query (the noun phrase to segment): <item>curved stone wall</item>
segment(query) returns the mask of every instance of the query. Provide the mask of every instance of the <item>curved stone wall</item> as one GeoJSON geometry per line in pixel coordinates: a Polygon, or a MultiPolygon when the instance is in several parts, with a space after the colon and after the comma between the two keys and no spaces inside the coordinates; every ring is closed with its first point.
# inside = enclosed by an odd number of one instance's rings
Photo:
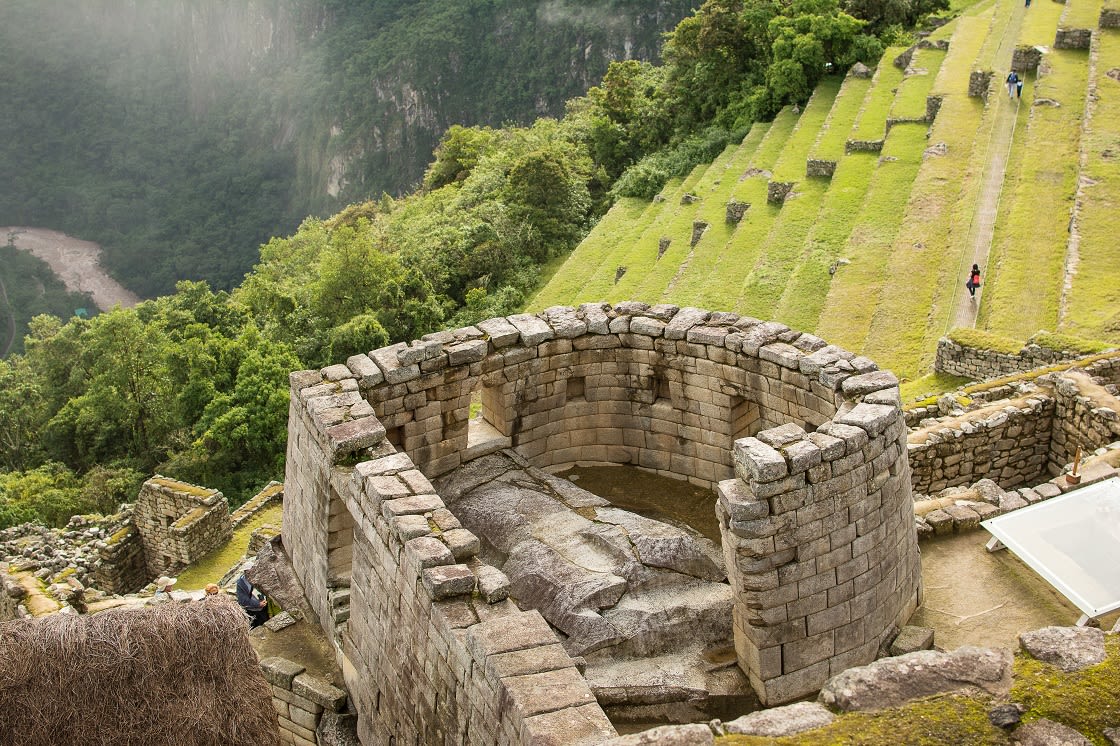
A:
{"type": "MultiPolygon", "coordinates": [[[[285,536],[312,603],[322,618],[331,614],[325,586],[339,584],[339,569],[353,556],[352,620],[369,616],[355,601],[391,609],[404,605],[375,595],[395,593],[394,584],[359,591],[359,551],[340,546],[352,535],[393,546],[395,518],[383,533],[360,503],[381,488],[361,462],[398,450],[408,457],[398,470],[418,469],[414,483],[445,473],[479,455],[509,446],[538,467],[559,467],[578,462],[630,464],[718,489],[723,546],[735,599],[735,636],[739,663],[766,704],[789,701],[815,692],[831,674],[872,660],[884,635],[908,618],[918,602],[920,578],[903,420],[896,378],[870,361],[778,323],[677,306],[625,303],[614,306],[592,304],[496,319],[354,356],[343,365],[294,374],[285,503],[285,536]],[[367,487],[350,486],[343,465],[355,464],[367,487]],[[482,419],[470,420],[472,399],[477,393],[482,419]]],[[[355,639],[354,650],[372,649],[355,639]]]]}

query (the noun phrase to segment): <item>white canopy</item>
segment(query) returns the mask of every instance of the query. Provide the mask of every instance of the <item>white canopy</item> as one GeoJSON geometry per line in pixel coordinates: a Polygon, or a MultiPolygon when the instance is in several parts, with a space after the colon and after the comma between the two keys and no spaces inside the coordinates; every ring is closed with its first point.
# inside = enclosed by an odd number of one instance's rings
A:
{"type": "Polygon", "coordinates": [[[1114,477],[980,523],[996,538],[988,544],[989,549],[998,549],[997,540],[1044,578],[1084,613],[1078,624],[1120,608],[1120,478],[1114,477]]]}

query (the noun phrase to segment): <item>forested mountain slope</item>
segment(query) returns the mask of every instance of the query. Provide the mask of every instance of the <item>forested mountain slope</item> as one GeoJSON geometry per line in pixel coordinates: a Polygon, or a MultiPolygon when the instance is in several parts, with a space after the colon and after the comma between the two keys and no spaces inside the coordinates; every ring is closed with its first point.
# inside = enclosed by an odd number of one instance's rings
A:
{"type": "Polygon", "coordinates": [[[203,279],[222,289],[234,286],[257,259],[257,247],[271,236],[288,233],[308,214],[326,214],[355,199],[405,191],[416,185],[440,135],[452,124],[501,124],[561,113],[564,102],[601,77],[611,59],[655,57],[662,35],[692,8],[692,0],[546,0],[377,0],[169,0],[153,3],[130,0],[8,0],[0,5],[0,164],[0,225],[33,225],[63,230],[104,245],[106,267],[128,287],[147,296],[170,292],[179,279],[203,279]]]}

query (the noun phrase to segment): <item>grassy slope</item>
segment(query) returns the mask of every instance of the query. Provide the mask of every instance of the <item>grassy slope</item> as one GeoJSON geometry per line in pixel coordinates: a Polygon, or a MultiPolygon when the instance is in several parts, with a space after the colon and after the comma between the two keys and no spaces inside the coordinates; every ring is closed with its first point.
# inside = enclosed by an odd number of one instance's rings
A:
{"type": "MultiPolygon", "coordinates": [[[[992,122],[991,109],[986,112],[982,100],[968,97],[965,85],[971,68],[980,58],[986,39],[1002,33],[1007,24],[1008,6],[1018,0],[1000,0],[993,13],[961,18],[951,39],[950,50],[930,90],[943,98],[942,106],[930,132],[929,142],[946,146],[945,155],[926,155],[915,180],[905,217],[884,270],[888,278],[879,297],[865,351],[883,365],[911,378],[923,368],[945,326],[945,317],[952,312],[953,287],[961,253],[969,251],[968,231],[987,154],[987,144],[992,122]]],[[[992,106],[1002,104],[997,97],[992,106]]]]}
{"type": "Polygon", "coordinates": [[[1079,262],[1073,279],[1063,331],[1120,342],[1120,244],[1116,239],[1116,217],[1120,212],[1120,148],[1115,147],[1120,129],[1120,83],[1106,76],[1107,71],[1120,67],[1120,30],[1100,30],[1097,67],[1097,98],[1083,146],[1088,155],[1085,175],[1095,182],[1085,188],[1078,227],[1080,237],[1079,262]]]}
{"type": "MultiPolygon", "coordinates": [[[[663,296],[670,295],[684,305],[695,304],[703,270],[715,265],[721,248],[728,242],[735,231],[737,225],[726,222],[726,205],[731,198],[758,204],[753,191],[755,178],[744,178],[744,174],[753,167],[759,156],[759,149],[770,139],[771,123],[757,123],[733,158],[721,172],[709,170],[706,181],[711,185],[707,192],[697,194],[701,198],[694,217],[710,225],[696,246],[692,249],[689,262],[674,269],[675,275],[663,292],[663,296]]],[[[782,113],[777,120],[780,129],[790,114],[782,113]]]]}
{"type": "MultiPolygon", "coordinates": [[[[1040,329],[1056,329],[1070,210],[1076,186],[1078,163],[1078,138],[1087,85],[1087,52],[1054,49],[1044,57],[1052,72],[1034,81],[1032,102],[1026,127],[1013,150],[1013,159],[1004,182],[1000,213],[995,227],[978,326],[1004,336],[1024,339],[1040,329]],[[1060,106],[1039,105],[1039,98],[1060,102],[1060,106]]],[[[1025,44],[1052,40],[1062,6],[1046,2],[1031,7],[1022,36],[1025,44]]],[[[1029,78],[1024,97],[1032,94],[1029,78]]]]}
{"type": "MultiPolygon", "coordinates": [[[[821,179],[810,179],[805,176],[805,161],[834,103],[842,81],[836,77],[821,83],[804,110],[797,128],[788,141],[774,169],[774,180],[795,182],[794,191],[782,206],[761,246],[762,252],[742,282],[736,310],[755,316],[772,317],[777,303],[793,269],[802,254],[802,245],[819,211],[829,182],[821,179]]],[[[712,277],[713,284],[724,281],[722,277],[712,277]]],[[[728,277],[727,281],[734,283],[735,277],[728,277]]]]}
{"type": "Polygon", "coordinates": [[[743,277],[743,268],[753,263],[759,249],[759,235],[765,236],[777,208],[766,203],[766,175],[753,172],[773,170],[786,140],[790,137],[798,118],[792,109],[784,109],[776,117],[750,162],[751,175],[738,181],[731,193],[738,201],[750,203],[750,209],[738,225],[714,224],[700,240],[689,266],[674,284],[671,297],[688,299],[694,305],[706,308],[731,310],[738,294],[739,282],[727,282],[728,277],[743,277]]]}
{"type": "MultiPolygon", "coordinates": [[[[580,294],[590,278],[600,272],[605,272],[610,257],[622,247],[626,246],[640,234],[641,228],[652,216],[659,206],[655,203],[636,198],[621,198],[600,220],[590,233],[568,257],[547,283],[528,304],[528,310],[533,311],[556,305],[575,303],[589,298],[580,294]]],[[[614,265],[609,270],[613,278],[614,265]]]]}
{"type": "MultiPolygon", "coordinates": [[[[854,154],[843,159],[834,178],[851,178],[856,189],[867,178],[866,169],[870,167],[871,173],[861,206],[852,223],[839,255],[848,262],[832,278],[815,327],[817,332],[830,341],[853,350],[861,349],[865,340],[873,307],[868,302],[882,281],[880,269],[898,227],[925,142],[925,125],[896,125],[885,139],[882,158],[869,154],[854,154]],[[843,171],[854,158],[866,159],[861,168],[852,168],[850,177],[843,171]]],[[[869,140],[882,138],[887,116],[893,102],[893,91],[902,81],[903,72],[890,62],[902,49],[893,48],[886,51],[876,73],[875,81],[853,130],[852,139],[869,140]]]]}
{"type": "MultiPolygon", "coordinates": [[[[850,232],[852,221],[861,205],[877,160],[874,155],[866,153],[844,154],[845,144],[872,86],[872,79],[848,77],[840,93],[810,157],[836,161],[837,165],[829,185],[816,220],[802,246],[800,259],[784,289],[774,311],[774,317],[795,328],[810,329],[815,326],[825,299],[830,278],[829,268],[837,258],[850,232]]],[[[890,60],[884,57],[879,65],[891,65],[890,60]]]]}

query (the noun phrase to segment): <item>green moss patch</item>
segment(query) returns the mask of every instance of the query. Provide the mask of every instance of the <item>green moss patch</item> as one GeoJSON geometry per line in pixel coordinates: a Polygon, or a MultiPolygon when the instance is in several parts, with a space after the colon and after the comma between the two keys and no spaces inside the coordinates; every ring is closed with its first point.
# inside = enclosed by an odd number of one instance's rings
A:
{"type": "Polygon", "coordinates": [[[954,342],[962,346],[977,349],[987,350],[1012,355],[1020,353],[1023,347],[1023,343],[1019,341],[977,329],[965,328],[958,328],[953,330],[946,336],[954,342]]]}
{"type": "Polygon", "coordinates": [[[1103,662],[1079,671],[1066,673],[1054,666],[1036,660],[1020,653],[1015,662],[1015,678],[1011,695],[1012,700],[1028,707],[1024,722],[1044,717],[1075,729],[1098,744],[1106,745],[1110,743],[1102,734],[1102,729],[1120,727],[1120,636],[1106,636],[1107,659],[1103,662]]]}
{"type": "Polygon", "coordinates": [[[946,746],[952,744],[975,746],[1007,744],[1008,740],[1004,732],[989,723],[987,716],[988,701],[960,696],[945,696],[918,701],[901,707],[872,712],[859,712],[844,714],[828,726],[792,736],[777,738],[746,736],[728,736],[715,739],[720,746],[883,746],[889,744],[904,744],[908,746],[946,746]]]}

